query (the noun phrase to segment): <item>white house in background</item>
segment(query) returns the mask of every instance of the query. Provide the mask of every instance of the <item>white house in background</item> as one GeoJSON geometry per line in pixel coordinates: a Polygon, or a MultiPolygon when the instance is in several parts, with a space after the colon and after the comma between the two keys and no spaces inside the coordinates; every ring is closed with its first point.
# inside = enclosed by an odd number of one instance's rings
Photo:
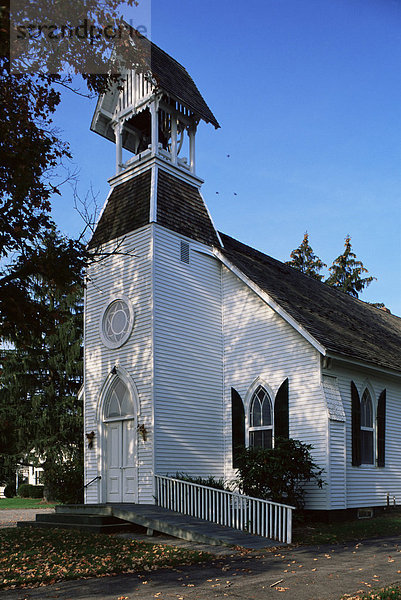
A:
{"type": "Polygon", "coordinates": [[[277,435],[289,436],[314,446],[313,457],[325,471],[326,487],[308,489],[307,508],[322,511],[386,505],[387,498],[401,502],[401,455],[398,444],[401,427],[401,319],[342,293],[216,230],[200,191],[202,183],[195,170],[195,135],[200,120],[220,127],[185,68],[145,38],[135,42],[145,47],[148,61],[128,72],[122,89],[114,89],[99,98],[91,129],[116,144],[117,172],[110,180],[111,189],[89,246],[103,255],[103,259],[89,266],[85,301],[85,369],[84,396],[87,443],[85,463],[86,503],[120,502],[153,503],[155,492],[154,475],[184,472],[192,475],[234,478],[236,445],[271,447],[277,435]]]}
{"type": "MultiPolygon", "coordinates": [[[[27,465],[23,465],[18,468],[16,475],[16,490],[18,490],[19,486],[23,484],[28,484],[37,486],[43,484],[43,468],[39,466],[27,465]]],[[[0,486],[0,498],[5,498],[4,490],[6,486],[0,486]]]]}

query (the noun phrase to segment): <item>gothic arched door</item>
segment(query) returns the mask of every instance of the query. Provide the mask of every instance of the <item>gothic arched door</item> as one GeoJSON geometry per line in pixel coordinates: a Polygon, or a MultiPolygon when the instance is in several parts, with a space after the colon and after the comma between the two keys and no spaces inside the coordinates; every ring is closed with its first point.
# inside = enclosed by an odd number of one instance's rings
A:
{"type": "Polygon", "coordinates": [[[105,445],[104,458],[104,473],[106,493],[106,502],[137,502],[137,468],[136,445],[136,422],[134,405],[130,391],[122,379],[116,377],[108,391],[104,407],[104,413],[103,417],[105,445]]]}

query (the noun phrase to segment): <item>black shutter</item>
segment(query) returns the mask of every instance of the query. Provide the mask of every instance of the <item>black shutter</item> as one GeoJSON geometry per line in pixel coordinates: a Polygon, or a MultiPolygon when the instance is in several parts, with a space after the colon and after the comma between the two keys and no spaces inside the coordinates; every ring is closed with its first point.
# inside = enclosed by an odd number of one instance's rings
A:
{"type": "Polygon", "coordinates": [[[355,384],[351,380],[351,403],[352,425],[352,466],[359,466],[361,463],[361,431],[360,427],[361,415],[360,403],[359,394],[355,384]]]}
{"type": "Polygon", "coordinates": [[[238,455],[245,447],[245,414],[244,407],[240,394],[233,388],[231,388],[232,412],[232,454],[233,468],[237,468],[237,459],[238,455]]]}
{"type": "Polygon", "coordinates": [[[377,467],[385,467],[385,438],[386,416],[386,390],[384,389],[381,393],[379,397],[377,408],[377,467]]]}
{"type": "Polygon", "coordinates": [[[280,387],[275,397],[274,410],[274,432],[275,438],[279,437],[287,439],[289,438],[289,382],[287,377],[280,387]]]}

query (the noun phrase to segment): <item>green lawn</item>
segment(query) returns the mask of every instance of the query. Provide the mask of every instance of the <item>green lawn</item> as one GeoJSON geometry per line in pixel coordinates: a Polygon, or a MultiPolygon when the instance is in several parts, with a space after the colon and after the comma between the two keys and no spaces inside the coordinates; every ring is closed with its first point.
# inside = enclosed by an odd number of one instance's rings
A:
{"type": "Polygon", "coordinates": [[[14,509],[37,508],[51,508],[56,505],[53,503],[45,503],[40,499],[22,498],[16,497],[12,498],[0,499],[0,510],[14,509]]]}
{"type": "Polygon", "coordinates": [[[210,554],[175,547],[171,547],[118,537],[75,531],[53,529],[53,530],[7,528],[0,531],[0,589],[32,586],[64,580],[153,570],[165,567],[169,568],[207,561],[211,558],[210,554]]]}
{"type": "Polygon", "coordinates": [[[388,514],[370,519],[358,519],[343,521],[336,523],[331,523],[311,522],[302,526],[298,526],[294,527],[293,536],[293,542],[299,544],[307,545],[327,543],[331,544],[377,537],[399,535],[401,534],[401,514],[397,512],[388,514]]]}

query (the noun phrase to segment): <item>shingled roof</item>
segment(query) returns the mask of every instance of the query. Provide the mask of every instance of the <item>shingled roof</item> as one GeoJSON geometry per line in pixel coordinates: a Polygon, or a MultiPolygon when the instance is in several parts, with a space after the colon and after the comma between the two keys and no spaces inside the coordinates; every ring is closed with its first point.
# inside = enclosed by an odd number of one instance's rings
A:
{"type": "Polygon", "coordinates": [[[401,318],[376,308],[324,283],[305,275],[297,270],[250,247],[224,234],[219,233],[225,248],[221,251],[229,260],[260,288],[264,291],[313,336],[327,351],[390,369],[401,371],[401,318]]]}
{"type": "Polygon", "coordinates": [[[211,123],[217,128],[221,127],[204,100],[195,83],[184,67],[173,58],[152,42],[143,37],[134,42],[148,46],[148,50],[141,56],[147,56],[150,63],[148,66],[156,80],[160,89],[168,93],[168,95],[182,103],[207,122],[211,123]]]}

